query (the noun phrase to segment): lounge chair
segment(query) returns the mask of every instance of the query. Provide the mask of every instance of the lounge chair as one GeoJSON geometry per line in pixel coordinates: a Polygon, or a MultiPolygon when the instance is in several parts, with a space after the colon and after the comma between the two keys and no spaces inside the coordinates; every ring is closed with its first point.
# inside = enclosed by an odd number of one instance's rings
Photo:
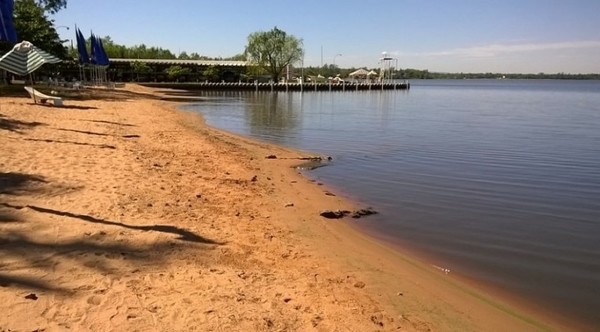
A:
{"type": "Polygon", "coordinates": [[[36,90],[32,87],[25,87],[23,88],[27,91],[34,101],[34,103],[37,103],[38,99],[41,103],[45,103],[46,101],[50,101],[52,102],[54,106],[63,106],[63,103],[62,98],[53,96],[49,96],[42,93],[36,90]]]}

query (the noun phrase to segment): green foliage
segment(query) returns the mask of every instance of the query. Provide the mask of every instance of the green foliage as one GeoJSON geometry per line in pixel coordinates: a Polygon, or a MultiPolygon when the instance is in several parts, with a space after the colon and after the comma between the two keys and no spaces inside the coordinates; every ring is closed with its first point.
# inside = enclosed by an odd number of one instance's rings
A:
{"type": "Polygon", "coordinates": [[[429,73],[427,78],[440,79],[500,79],[498,78],[507,79],[559,79],[596,80],[600,79],[600,73],[590,74],[579,74],[557,73],[552,74],[538,73],[491,73],[429,73]]]}
{"type": "Polygon", "coordinates": [[[151,67],[147,64],[143,62],[137,61],[131,62],[131,66],[134,72],[137,76],[137,81],[140,81],[142,77],[146,76],[148,74],[152,71],[151,67]]]}
{"type": "Polygon", "coordinates": [[[236,61],[246,61],[246,54],[241,53],[228,58],[223,59],[225,60],[236,61]]]}
{"type": "Polygon", "coordinates": [[[218,68],[214,66],[210,66],[205,70],[203,71],[203,75],[207,80],[212,81],[218,80],[220,73],[218,68]]]}
{"type": "Polygon", "coordinates": [[[190,68],[185,68],[178,65],[174,65],[166,69],[165,72],[167,76],[169,79],[178,81],[182,76],[189,75],[191,71],[190,68]]]}
{"type": "Polygon", "coordinates": [[[184,51],[179,54],[178,59],[185,60],[189,60],[191,59],[189,55],[184,51]]]}
{"type": "Polygon", "coordinates": [[[539,73],[535,74],[531,73],[493,73],[489,72],[485,73],[449,73],[429,72],[428,70],[406,69],[402,69],[394,72],[394,78],[401,79],[578,79],[582,80],[587,79],[600,79],[600,74],[573,74],[559,73],[551,74],[539,73]]]}
{"type": "Polygon", "coordinates": [[[128,57],[132,58],[155,59],[176,59],[175,55],[168,50],[157,47],[149,47],[149,49],[146,45],[142,44],[141,45],[137,45],[130,48],[129,56],[128,57]]]}
{"type": "MultiPolygon", "coordinates": [[[[101,38],[105,50],[109,58],[140,58],[138,57],[130,57],[130,52],[127,47],[115,43],[110,36],[106,36],[101,38]]],[[[85,43],[89,46],[90,42],[89,39],[85,43]]]]}
{"type": "MultiPolygon", "coordinates": [[[[104,48],[109,58],[120,58],[143,59],[176,59],[176,56],[168,50],[158,47],[148,47],[144,44],[129,47],[115,43],[110,36],[101,37],[104,48]]],[[[87,41],[88,46],[89,48],[89,38],[87,41]]]]}
{"type": "Polygon", "coordinates": [[[210,58],[206,56],[203,56],[195,52],[194,52],[190,54],[190,59],[195,60],[207,60],[210,58]]]}
{"type": "MultiPolygon", "coordinates": [[[[147,59],[175,59],[198,60],[245,60],[245,56],[241,53],[230,58],[212,58],[205,56],[203,56],[195,52],[189,54],[185,51],[181,52],[179,56],[175,56],[171,51],[158,47],[149,47],[144,44],[129,46],[121,45],[114,42],[110,36],[106,36],[101,38],[106,52],[109,58],[147,59]]],[[[89,48],[90,43],[89,38],[86,42],[89,48]]]]}
{"type": "Polygon", "coordinates": [[[131,63],[131,66],[134,71],[135,72],[141,74],[146,74],[150,72],[151,70],[150,66],[147,63],[139,61],[135,61],[131,63]]]}
{"type": "MultiPolygon", "coordinates": [[[[171,51],[158,47],[149,47],[144,44],[136,45],[130,47],[118,44],[113,41],[109,35],[102,38],[102,39],[105,50],[109,58],[118,58],[141,59],[172,59],[207,60],[211,60],[211,58],[199,54],[195,52],[189,54],[184,51],[179,54],[179,56],[175,56],[171,51]]],[[[89,40],[88,45],[89,47],[89,40]]]]}
{"type": "Polygon", "coordinates": [[[246,74],[251,78],[257,78],[263,76],[268,75],[268,74],[267,70],[263,67],[254,65],[251,65],[246,68],[246,74]]]}
{"type": "Polygon", "coordinates": [[[272,30],[264,32],[262,31],[251,33],[248,37],[248,45],[246,46],[245,55],[249,61],[259,68],[265,69],[273,81],[277,82],[282,74],[286,66],[299,62],[303,56],[303,47],[302,40],[290,35],[274,26],[272,30]]]}
{"type": "MultiPolygon", "coordinates": [[[[52,14],[56,13],[60,10],[67,7],[67,0],[37,0],[37,4],[46,11],[52,14]]],[[[21,0],[17,0],[16,2],[20,1],[21,0]]]]}
{"type": "Polygon", "coordinates": [[[34,45],[43,50],[51,54],[63,59],[67,57],[67,50],[62,43],[52,21],[46,16],[45,11],[40,5],[33,0],[20,0],[15,1],[14,14],[14,21],[19,40],[25,40],[29,41],[34,45]]]}
{"type": "Polygon", "coordinates": [[[399,79],[429,79],[434,78],[434,74],[431,73],[427,70],[407,69],[399,69],[401,70],[394,71],[393,77],[399,79]]]}

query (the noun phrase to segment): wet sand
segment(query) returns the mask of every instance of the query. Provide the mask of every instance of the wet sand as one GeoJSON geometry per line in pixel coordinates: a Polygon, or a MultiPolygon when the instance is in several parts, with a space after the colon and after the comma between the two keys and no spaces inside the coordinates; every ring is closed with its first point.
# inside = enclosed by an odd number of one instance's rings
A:
{"type": "Polygon", "coordinates": [[[349,219],[331,220],[319,216],[320,210],[352,210],[363,207],[328,193],[328,189],[302,176],[292,167],[311,154],[253,141],[207,127],[198,115],[177,110],[175,103],[159,100],[154,90],[128,84],[127,89],[66,91],[65,108],[37,105],[24,96],[0,98],[0,241],[0,330],[14,331],[44,329],[48,331],[78,330],[113,331],[397,331],[515,331],[578,330],[543,315],[511,305],[470,286],[450,274],[383,245],[353,228],[349,219]]]}

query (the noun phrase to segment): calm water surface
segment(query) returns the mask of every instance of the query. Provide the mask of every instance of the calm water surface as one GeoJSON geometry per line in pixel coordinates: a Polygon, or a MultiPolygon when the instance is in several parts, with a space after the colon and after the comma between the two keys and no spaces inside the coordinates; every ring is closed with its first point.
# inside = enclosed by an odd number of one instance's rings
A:
{"type": "Polygon", "coordinates": [[[435,81],[413,81],[411,91],[321,92],[289,93],[219,92],[205,93],[206,101],[189,107],[201,112],[211,125],[262,140],[333,156],[331,165],[314,170],[310,175],[380,211],[380,215],[360,221],[363,228],[377,238],[410,247],[435,260],[437,265],[543,304],[544,307],[600,327],[600,81],[473,80],[435,81]]]}

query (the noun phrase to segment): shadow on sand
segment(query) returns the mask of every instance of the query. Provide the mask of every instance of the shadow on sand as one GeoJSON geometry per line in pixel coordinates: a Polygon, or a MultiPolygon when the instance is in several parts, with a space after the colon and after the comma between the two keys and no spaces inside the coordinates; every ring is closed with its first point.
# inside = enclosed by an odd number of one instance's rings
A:
{"type": "Polygon", "coordinates": [[[61,211],[30,205],[14,205],[6,203],[0,203],[0,206],[13,209],[20,210],[26,208],[32,209],[37,212],[69,217],[74,218],[88,222],[121,227],[134,230],[147,231],[151,231],[174,234],[179,240],[209,244],[223,244],[212,240],[207,239],[187,230],[176,226],[170,225],[131,225],[119,222],[111,221],[102,219],[87,215],[70,213],[72,212],[61,211]]]}
{"type": "Polygon", "coordinates": [[[0,274],[0,288],[10,288],[43,291],[70,294],[77,290],[63,284],[58,283],[57,266],[68,267],[74,273],[89,273],[93,271],[103,276],[121,277],[136,271],[155,271],[177,259],[207,259],[210,255],[211,249],[223,243],[206,238],[184,228],[173,225],[133,225],[82,214],[78,214],[30,204],[21,204],[15,203],[22,199],[32,200],[30,194],[35,193],[33,199],[43,193],[47,186],[61,186],[49,182],[41,175],[10,173],[0,173],[0,263],[2,267],[0,274]],[[107,226],[99,229],[95,227],[93,231],[86,231],[79,235],[68,231],[68,219],[47,218],[42,215],[66,217],[81,221],[107,226]],[[145,232],[158,232],[174,235],[173,239],[156,240],[150,243],[141,238],[136,242],[136,231],[145,232]],[[48,226],[53,224],[56,235],[48,237],[48,226]],[[128,234],[112,230],[113,227],[135,231],[128,234]]]}
{"type": "Polygon", "coordinates": [[[8,118],[4,115],[0,114],[0,130],[5,130],[21,134],[23,130],[30,129],[34,128],[38,126],[43,126],[47,124],[39,122],[33,121],[35,122],[30,122],[17,120],[8,118]]]}
{"type": "Polygon", "coordinates": [[[88,146],[100,148],[115,149],[116,149],[116,146],[105,144],[101,144],[85,143],[73,141],[67,141],[59,140],[45,139],[25,138],[24,140],[30,141],[41,142],[51,143],[68,144],[84,146],[88,146]]]}

